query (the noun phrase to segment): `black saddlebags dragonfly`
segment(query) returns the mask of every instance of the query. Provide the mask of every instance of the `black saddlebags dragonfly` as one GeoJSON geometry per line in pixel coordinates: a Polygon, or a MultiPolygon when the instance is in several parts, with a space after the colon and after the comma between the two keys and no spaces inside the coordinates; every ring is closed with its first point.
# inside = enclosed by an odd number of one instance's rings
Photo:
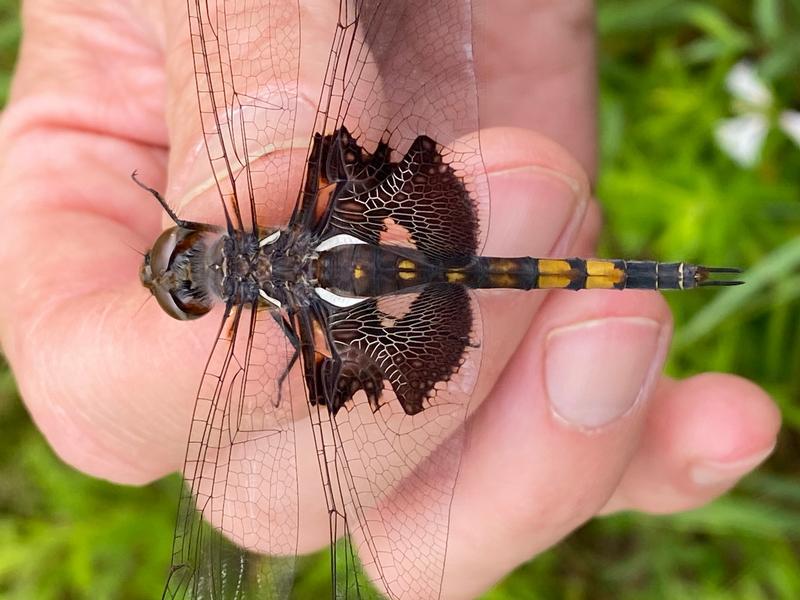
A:
{"type": "Polygon", "coordinates": [[[496,258],[481,256],[489,210],[489,193],[480,150],[469,0],[341,0],[299,190],[292,188],[291,170],[270,152],[295,136],[300,65],[300,7],[289,0],[188,0],[189,23],[202,128],[225,222],[219,226],[180,219],[150,187],[176,225],[160,235],[142,265],[141,280],[168,314],[180,320],[202,317],[217,303],[224,305],[224,318],[199,388],[183,472],[189,486],[180,503],[171,571],[164,598],[286,598],[291,592],[299,524],[297,441],[300,426],[310,428],[325,497],[332,548],[331,570],[335,597],[365,598],[376,592],[392,598],[437,598],[441,595],[451,501],[460,462],[463,426],[480,370],[483,332],[479,290],[488,288],[539,289],[679,289],[739,283],[713,276],[736,271],[680,263],[570,258],[496,258]],[[390,517],[384,498],[402,488],[413,508],[400,519],[390,517]],[[271,226],[284,203],[295,206],[285,226],[271,226]]]}

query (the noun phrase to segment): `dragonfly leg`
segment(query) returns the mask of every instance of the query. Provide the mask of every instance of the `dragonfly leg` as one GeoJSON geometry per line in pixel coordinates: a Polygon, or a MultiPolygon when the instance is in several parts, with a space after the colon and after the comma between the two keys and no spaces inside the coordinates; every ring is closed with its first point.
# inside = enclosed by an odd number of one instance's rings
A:
{"type": "Polygon", "coordinates": [[[137,171],[133,171],[131,178],[138,186],[152,195],[158,202],[171,219],[178,227],[195,231],[205,231],[220,232],[223,230],[220,227],[213,225],[180,219],[159,192],[143,183],[137,176],[137,171]]]}
{"type": "Polygon", "coordinates": [[[300,342],[297,336],[294,332],[288,319],[283,315],[275,311],[271,311],[272,317],[281,328],[286,338],[291,344],[293,348],[293,353],[286,366],[277,379],[278,390],[276,402],[279,406],[282,401],[282,392],[283,384],[300,356],[300,342]]]}

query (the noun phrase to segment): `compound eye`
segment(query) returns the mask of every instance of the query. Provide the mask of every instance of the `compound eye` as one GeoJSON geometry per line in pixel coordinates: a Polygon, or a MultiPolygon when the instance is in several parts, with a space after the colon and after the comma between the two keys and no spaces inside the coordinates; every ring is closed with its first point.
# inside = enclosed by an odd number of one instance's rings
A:
{"type": "Polygon", "coordinates": [[[173,227],[162,232],[157,239],[152,248],[146,255],[140,271],[140,279],[142,283],[153,295],[162,309],[170,316],[179,320],[188,320],[196,318],[205,313],[194,305],[188,306],[174,295],[179,291],[175,288],[179,283],[171,275],[170,270],[178,245],[193,232],[177,227],[173,227]]]}
{"type": "Polygon", "coordinates": [[[162,288],[156,288],[152,292],[161,308],[170,316],[178,320],[191,320],[196,318],[201,315],[196,315],[186,311],[177,303],[175,298],[169,290],[162,288]]]}
{"type": "Polygon", "coordinates": [[[169,269],[173,254],[178,243],[184,236],[180,232],[178,227],[173,227],[162,232],[157,239],[148,255],[150,267],[154,277],[158,277],[169,269]]]}

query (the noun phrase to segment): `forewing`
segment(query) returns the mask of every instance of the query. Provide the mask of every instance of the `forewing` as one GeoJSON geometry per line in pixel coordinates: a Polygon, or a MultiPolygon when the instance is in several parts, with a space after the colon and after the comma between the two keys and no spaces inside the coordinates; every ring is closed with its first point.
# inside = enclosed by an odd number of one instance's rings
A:
{"type": "Polygon", "coordinates": [[[358,557],[369,579],[389,598],[439,598],[446,556],[451,502],[461,457],[466,414],[479,371],[481,324],[479,306],[468,291],[460,285],[441,283],[412,292],[372,299],[330,315],[328,325],[336,358],[319,370],[318,389],[324,389],[332,412],[319,402],[312,410],[328,496],[333,531],[350,536],[335,549],[337,594],[344,598],[361,598],[369,592],[357,567],[358,557]]]}
{"type": "Polygon", "coordinates": [[[208,154],[223,204],[234,226],[249,230],[257,224],[263,225],[266,218],[275,219],[286,213],[285,206],[296,197],[288,188],[292,167],[283,149],[292,148],[296,110],[300,46],[300,12],[296,1],[289,0],[188,0],[189,22],[202,129],[208,154]]]}
{"type": "Polygon", "coordinates": [[[279,376],[288,366],[292,350],[281,330],[268,312],[235,306],[223,323],[200,386],[191,426],[184,471],[187,486],[181,498],[174,542],[171,574],[164,593],[164,598],[227,599],[285,598],[291,588],[297,544],[297,517],[298,495],[291,393],[288,382],[278,389],[279,376]],[[263,556],[243,550],[240,546],[271,555],[263,556]]]}

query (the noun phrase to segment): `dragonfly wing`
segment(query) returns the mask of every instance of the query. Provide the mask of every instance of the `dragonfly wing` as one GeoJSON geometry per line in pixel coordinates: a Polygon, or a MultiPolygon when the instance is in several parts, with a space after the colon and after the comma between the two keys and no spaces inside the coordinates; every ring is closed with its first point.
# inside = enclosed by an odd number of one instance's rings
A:
{"type": "Polygon", "coordinates": [[[389,598],[439,598],[447,551],[451,501],[460,463],[466,415],[481,365],[481,319],[477,302],[461,284],[432,284],[412,292],[377,298],[328,315],[327,326],[332,352],[320,352],[314,369],[307,369],[312,402],[309,406],[328,500],[332,531],[336,535],[349,534],[333,549],[337,595],[342,598],[371,597],[369,582],[389,598]]]}
{"type": "MultiPolygon", "coordinates": [[[[451,501],[460,462],[466,416],[479,373],[482,329],[480,310],[474,296],[459,285],[439,284],[366,301],[341,311],[329,306],[308,310],[296,326],[309,351],[302,357],[317,453],[326,490],[333,542],[342,537],[335,549],[334,572],[339,598],[370,597],[359,563],[380,592],[392,598],[438,598],[441,593],[448,536],[451,501]]],[[[343,232],[368,242],[418,250],[431,260],[456,263],[482,249],[488,229],[489,193],[479,142],[478,108],[472,45],[471,1],[467,0],[407,0],[399,3],[380,0],[342,1],[309,156],[303,199],[291,222],[311,228],[321,240],[343,232]]]]}
{"type": "MultiPolygon", "coordinates": [[[[439,253],[450,243],[449,253],[463,255],[483,247],[488,229],[489,193],[479,140],[478,102],[472,42],[471,0],[407,0],[399,3],[380,0],[339,1],[339,15],[314,129],[319,138],[312,139],[305,190],[319,190],[326,185],[358,181],[358,190],[348,195],[364,202],[364,190],[383,181],[402,186],[415,200],[414,181],[389,164],[400,165],[404,159],[416,168],[415,177],[436,177],[446,186],[448,179],[457,178],[463,190],[457,200],[473,230],[457,229],[467,237],[457,242],[448,232],[446,226],[458,228],[460,223],[444,221],[444,226],[422,212],[415,219],[426,222],[416,230],[418,242],[424,225],[437,227],[425,240],[439,253]],[[317,141],[326,137],[332,150],[322,157],[317,154],[317,141]]],[[[310,225],[324,211],[317,205],[327,199],[327,194],[306,193],[293,222],[301,220],[310,225]]],[[[388,226],[384,217],[373,211],[365,230],[347,233],[364,236],[370,242],[388,226]]],[[[392,215],[393,223],[400,223],[399,216],[412,210],[406,205],[392,215]]],[[[432,211],[440,207],[436,197],[427,205],[432,211]]],[[[385,188],[375,194],[385,198],[392,190],[385,188]]],[[[410,231],[412,225],[404,222],[398,226],[410,231]]]]}
{"type": "Polygon", "coordinates": [[[290,364],[292,349],[268,312],[234,306],[224,321],[201,383],[194,411],[184,469],[186,487],[180,502],[174,542],[171,574],[164,593],[164,598],[220,599],[281,599],[287,597],[292,583],[297,542],[297,508],[298,502],[294,428],[290,388],[286,379],[279,393],[278,382],[281,374],[290,364]]]}
{"type": "Polygon", "coordinates": [[[289,0],[188,0],[190,32],[202,131],[218,190],[227,214],[235,228],[253,231],[257,225],[265,225],[267,219],[279,220],[296,197],[289,187],[293,166],[288,160],[289,153],[279,151],[292,148],[297,104],[300,48],[300,11],[297,3],[289,0]]]}

